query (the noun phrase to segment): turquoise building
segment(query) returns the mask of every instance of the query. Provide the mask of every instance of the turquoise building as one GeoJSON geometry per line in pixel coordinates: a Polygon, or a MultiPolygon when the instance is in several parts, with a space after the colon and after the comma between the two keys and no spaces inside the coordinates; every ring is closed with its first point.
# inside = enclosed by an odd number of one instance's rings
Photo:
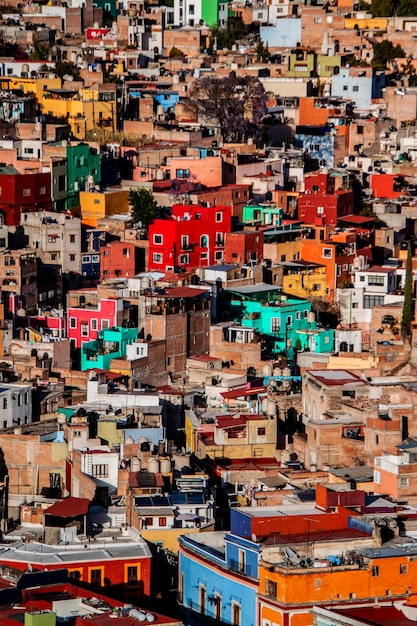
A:
{"type": "Polygon", "coordinates": [[[255,223],[267,226],[282,226],[282,217],[283,209],[274,205],[266,204],[252,204],[243,206],[243,223],[255,223]]]}
{"type": "Polygon", "coordinates": [[[116,358],[123,357],[126,353],[126,346],[134,342],[138,336],[138,330],[135,328],[129,328],[115,327],[98,331],[98,339],[83,343],[81,351],[81,371],[96,368],[107,370],[109,369],[111,360],[116,358]]]}
{"type": "Polygon", "coordinates": [[[311,303],[307,300],[293,296],[284,295],[281,290],[269,285],[261,284],[227,290],[230,319],[234,319],[240,325],[243,333],[245,328],[250,329],[259,342],[263,343],[264,359],[275,358],[279,355],[284,355],[291,359],[295,356],[295,350],[321,353],[333,352],[334,347],[334,330],[318,327],[311,309],[311,303]]]}

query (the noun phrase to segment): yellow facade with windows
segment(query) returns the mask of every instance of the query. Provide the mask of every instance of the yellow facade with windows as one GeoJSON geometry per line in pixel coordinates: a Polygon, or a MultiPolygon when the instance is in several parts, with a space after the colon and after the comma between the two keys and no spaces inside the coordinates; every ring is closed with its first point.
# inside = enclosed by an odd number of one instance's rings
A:
{"type": "Polygon", "coordinates": [[[84,191],[80,192],[81,219],[83,224],[90,226],[94,228],[98,226],[98,221],[103,218],[116,214],[129,213],[129,204],[128,200],[129,194],[129,190],[110,190],[102,192],[94,192],[84,191]]]}
{"type": "Polygon", "coordinates": [[[318,297],[326,297],[327,280],[325,267],[319,267],[312,270],[307,269],[299,272],[283,276],[283,289],[284,293],[303,298],[318,297]]]}

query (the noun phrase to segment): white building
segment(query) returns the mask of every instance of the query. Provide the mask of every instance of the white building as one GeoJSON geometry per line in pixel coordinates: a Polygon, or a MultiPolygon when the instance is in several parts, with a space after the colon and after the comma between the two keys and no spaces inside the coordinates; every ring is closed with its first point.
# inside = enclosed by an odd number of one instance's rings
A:
{"type": "Polygon", "coordinates": [[[0,428],[9,428],[32,422],[32,390],[31,385],[7,384],[0,383],[0,428]]]}

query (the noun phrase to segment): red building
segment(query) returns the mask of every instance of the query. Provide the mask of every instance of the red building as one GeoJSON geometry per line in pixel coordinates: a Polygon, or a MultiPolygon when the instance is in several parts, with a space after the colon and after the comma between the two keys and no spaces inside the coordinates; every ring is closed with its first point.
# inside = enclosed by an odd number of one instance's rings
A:
{"type": "Polygon", "coordinates": [[[172,210],[172,216],[168,219],[157,219],[149,226],[149,243],[148,270],[187,270],[191,268],[203,267],[223,262],[224,254],[225,234],[231,232],[231,206],[225,206],[173,205],[172,210]]]}
{"type": "Polygon", "coordinates": [[[28,174],[21,174],[14,168],[9,166],[0,168],[0,211],[3,215],[7,226],[19,225],[21,221],[21,214],[27,211],[32,211],[51,210],[52,206],[51,195],[51,177],[50,173],[37,172],[28,174]]]}
{"type": "Polygon", "coordinates": [[[74,307],[69,307],[67,311],[67,318],[68,338],[71,340],[72,348],[81,348],[82,344],[97,338],[99,330],[113,327],[118,325],[118,312],[123,310],[123,301],[119,299],[101,299],[96,307],[87,303],[74,307]]]}
{"type": "Polygon", "coordinates": [[[100,252],[101,254],[100,268],[101,272],[101,280],[108,278],[130,277],[134,276],[139,271],[138,262],[138,254],[139,250],[133,243],[118,241],[113,241],[102,247],[100,252]]]}
{"type": "Polygon", "coordinates": [[[385,198],[394,199],[399,197],[403,193],[404,185],[403,187],[404,180],[397,174],[385,173],[383,174],[372,174],[371,179],[371,188],[375,198],[385,198]]]}
{"type": "Polygon", "coordinates": [[[263,245],[264,241],[263,232],[259,231],[255,232],[249,231],[239,231],[235,232],[226,233],[225,240],[225,245],[224,262],[227,264],[258,264],[262,261],[263,255],[263,245]]]}
{"type": "Polygon", "coordinates": [[[307,224],[326,225],[333,225],[340,218],[353,213],[354,203],[354,199],[353,192],[339,189],[335,191],[335,179],[328,174],[319,174],[306,175],[305,182],[305,192],[298,197],[298,218],[307,224]]]}

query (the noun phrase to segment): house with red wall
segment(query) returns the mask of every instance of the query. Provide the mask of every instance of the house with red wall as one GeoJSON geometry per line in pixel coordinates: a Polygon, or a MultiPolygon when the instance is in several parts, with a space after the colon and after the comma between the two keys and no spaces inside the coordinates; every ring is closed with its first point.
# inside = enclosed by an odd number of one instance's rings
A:
{"type": "Polygon", "coordinates": [[[75,307],[69,307],[67,310],[67,318],[68,338],[71,340],[72,348],[81,348],[82,344],[89,341],[97,339],[98,331],[104,329],[114,327],[118,325],[118,313],[123,310],[123,300],[115,298],[100,299],[97,305],[85,303],[75,307]]]}
{"type": "Polygon", "coordinates": [[[370,185],[375,198],[385,198],[394,199],[399,197],[403,192],[402,186],[403,180],[397,174],[389,173],[372,173],[371,178],[370,185]]]}
{"type": "Polygon", "coordinates": [[[23,174],[14,168],[8,166],[4,166],[0,168],[0,211],[4,216],[5,222],[7,226],[16,226],[20,224],[21,218],[21,214],[27,211],[47,211],[52,209],[51,191],[51,173],[37,172],[27,174],[23,174]]]}
{"type": "Polygon", "coordinates": [[[339,218],[352,214],[354,206],[354,199],[353,192],[349,190],[339,189],[335,190],[335,178],[326,173],[316,173],[305,177],[305,192],[298,197],[298,218],[307,224],[335,224],[339,218]]]}
{"type": "Polygon", "coordinates": [[[101,257],[100,262],[101,280],[111,278],[131,277],[136,275],[139,270],[138,261],[138,257],[139,249],[133,243],[120,241],[112,241],[101,248],[100,253],[101,257]]]}
{"type": "Polygon", "coordinates": [[[225,240],[225,245],[224,262],[227,264],[249,264],[258,265],[263,259],[263,249],[264,237],[262,231],[238,231],[226,233],[225,240]]]}
{"type": "MultiPolygon", "coordinates": [[[[40,571],[48,571],[67,569],[71,579],[87,584],[96,589],[105,588],[119,589],[121,591],[134,591],[136,600],[150,596],[151,552],[146,542],[135,529],[129,527],[113,528],[102,532],[94,539],[82,539],[74,533],[75,527],[61,526],[57,528],[63,538],[59,543],[51,542],[46,546],[38,542],[30,542],[20,546],[12,545],[5,550],[3,563],[13,569],[25,572],[29,569],[40,571]]],[[[67,505],[64,500],[52,506],[63,508],[67,505]]],[[[74,508],[66,515],[72,515],[77,512],[74,508]]]]}
{"type": "Polygon", "coordinates": [[[225,234],[231,232],[231,206],[173,205],[172,210],[172,216],[167,219],[157,219],[149,226],[149,243],[148,270],[187,270],[193,268],[210,266],[216,263],[222,263],[224,259],[225,234]]]}

